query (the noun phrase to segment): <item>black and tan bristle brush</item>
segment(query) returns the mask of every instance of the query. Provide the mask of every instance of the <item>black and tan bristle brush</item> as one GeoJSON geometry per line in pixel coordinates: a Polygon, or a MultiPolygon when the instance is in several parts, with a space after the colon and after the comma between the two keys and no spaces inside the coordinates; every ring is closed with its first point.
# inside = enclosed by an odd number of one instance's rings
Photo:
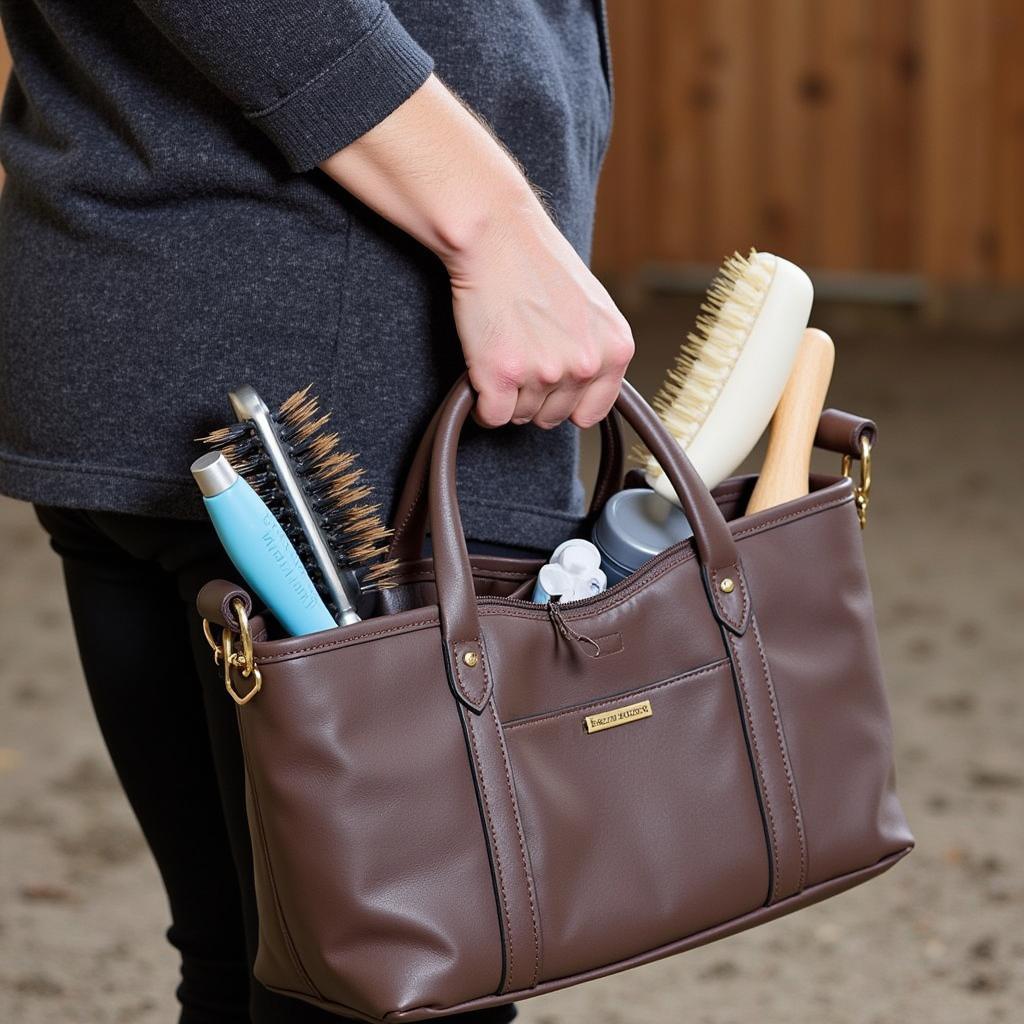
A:
{"type": "Polygon", "coordinates": [[[394,560],[382,560],[392,531],[383,524],[370,487],[360,481],[364,472],[355,453],[342,450],[338,433],[327,430],[330,414],[321,412],[317,398],[309,394],[311,385],[291,395],[274,413],[248,384],[228,393],[229,400],[238,422],[198,439],[223,453],[236,471],[253,487],[277,519],[300,556],[312,580],[337,622],[342,625],[361,621],[357,609],[361,594],[393,585],[394,560]]]}

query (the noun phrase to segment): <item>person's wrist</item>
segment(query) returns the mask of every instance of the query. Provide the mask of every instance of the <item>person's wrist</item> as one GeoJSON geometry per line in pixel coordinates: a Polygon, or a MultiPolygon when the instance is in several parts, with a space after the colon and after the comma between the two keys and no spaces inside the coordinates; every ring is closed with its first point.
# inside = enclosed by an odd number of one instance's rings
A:
{"type": "Polygon", "coordinates": [[[431,247],[451,273],[458,273],[504,242],[515,227],[546,216],[540,203],[524,177],[516,172],[479,185],[440,214],[435,225],[436,241],[431,247]]]}

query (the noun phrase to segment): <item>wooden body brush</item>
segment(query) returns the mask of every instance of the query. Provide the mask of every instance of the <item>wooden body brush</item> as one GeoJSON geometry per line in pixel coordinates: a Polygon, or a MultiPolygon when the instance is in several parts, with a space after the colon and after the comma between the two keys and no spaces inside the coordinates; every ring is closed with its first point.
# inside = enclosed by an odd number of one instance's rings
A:
{"type": "MultiPolygon", "coordinates": [[[[751,250],[747,258],[734,253],[723,265],[710,288],[693,331],[687,336],[665,381],[652,403],[667,429],[683,449],[708,488],[714,487],[733,472],[760,439],[779,401],[810,314],[813,292],[809,278],[799,267],[779,257],[751,250]]],[[[641,446],[631,454],[643,465],[648,483],[666,498],[678,504],[677,497],[657,463],[641,446]]]]}
{"type": "Polygon", "coordinates": [[[808,493],[810,463],[814,440],[833,370],[835,351],[832,339],[822,330],[808,328],[804,332],[790,376],[772,419],[765,461],[746,510],[747,515],[770,508],[808,493]]]}

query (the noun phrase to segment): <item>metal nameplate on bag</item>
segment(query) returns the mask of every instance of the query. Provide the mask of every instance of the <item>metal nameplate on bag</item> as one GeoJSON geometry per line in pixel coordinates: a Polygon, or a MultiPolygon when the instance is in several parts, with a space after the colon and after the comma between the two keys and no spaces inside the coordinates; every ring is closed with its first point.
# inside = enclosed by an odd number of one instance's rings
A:
{"type": "Polygon", "coordinates": [[[644,701],[628,705],[605,712],[585,717],[585,728],[588,733],[597,732],[643,718],[650,717],[653,713],[650,701],[645,699],[644,701]]]}

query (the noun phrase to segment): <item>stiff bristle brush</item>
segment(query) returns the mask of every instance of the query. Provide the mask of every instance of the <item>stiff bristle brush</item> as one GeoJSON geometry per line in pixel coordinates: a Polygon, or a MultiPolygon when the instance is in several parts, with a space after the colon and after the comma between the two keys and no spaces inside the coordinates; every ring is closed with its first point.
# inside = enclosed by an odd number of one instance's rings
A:
{"type": "MultiPolygon", "coordinates": [[[[751,250],[747,258],[736,253],[725,262],[714,279],[699,314],[695,329],[687,336],[666,379],[652,403],[670,434],[676,439],[708,487],[713,488],[733,472],[754,447],[770,421],[788,379],[810,314],[814,294],[809,278],[799,267],[774,255],[751,250]]],[[[643,466],[648,484],[678,505],[674,490],[654,458],[640,445],[632,451],[632,458],[643,466]]]]}
{"type": "Polygon", "coordinates": [[[274,413],[248,384],[229,393],[228,398],[238,421],[198,440],[222,452],[236,472],[245,479],[266,504],[284,530],[332,615],[341,626],[360,621],[357,609],[362,594],[394,585],[395,561],[383,559],[392,533],[380,519],[380,505],[372,502],[372,489],[361,480],[364,472],[355,453],[342,450],[338,433],[328,429],[330,414],[321,412],[317,398],[310,394],[311,385],[289,396],[274,413]]]}

